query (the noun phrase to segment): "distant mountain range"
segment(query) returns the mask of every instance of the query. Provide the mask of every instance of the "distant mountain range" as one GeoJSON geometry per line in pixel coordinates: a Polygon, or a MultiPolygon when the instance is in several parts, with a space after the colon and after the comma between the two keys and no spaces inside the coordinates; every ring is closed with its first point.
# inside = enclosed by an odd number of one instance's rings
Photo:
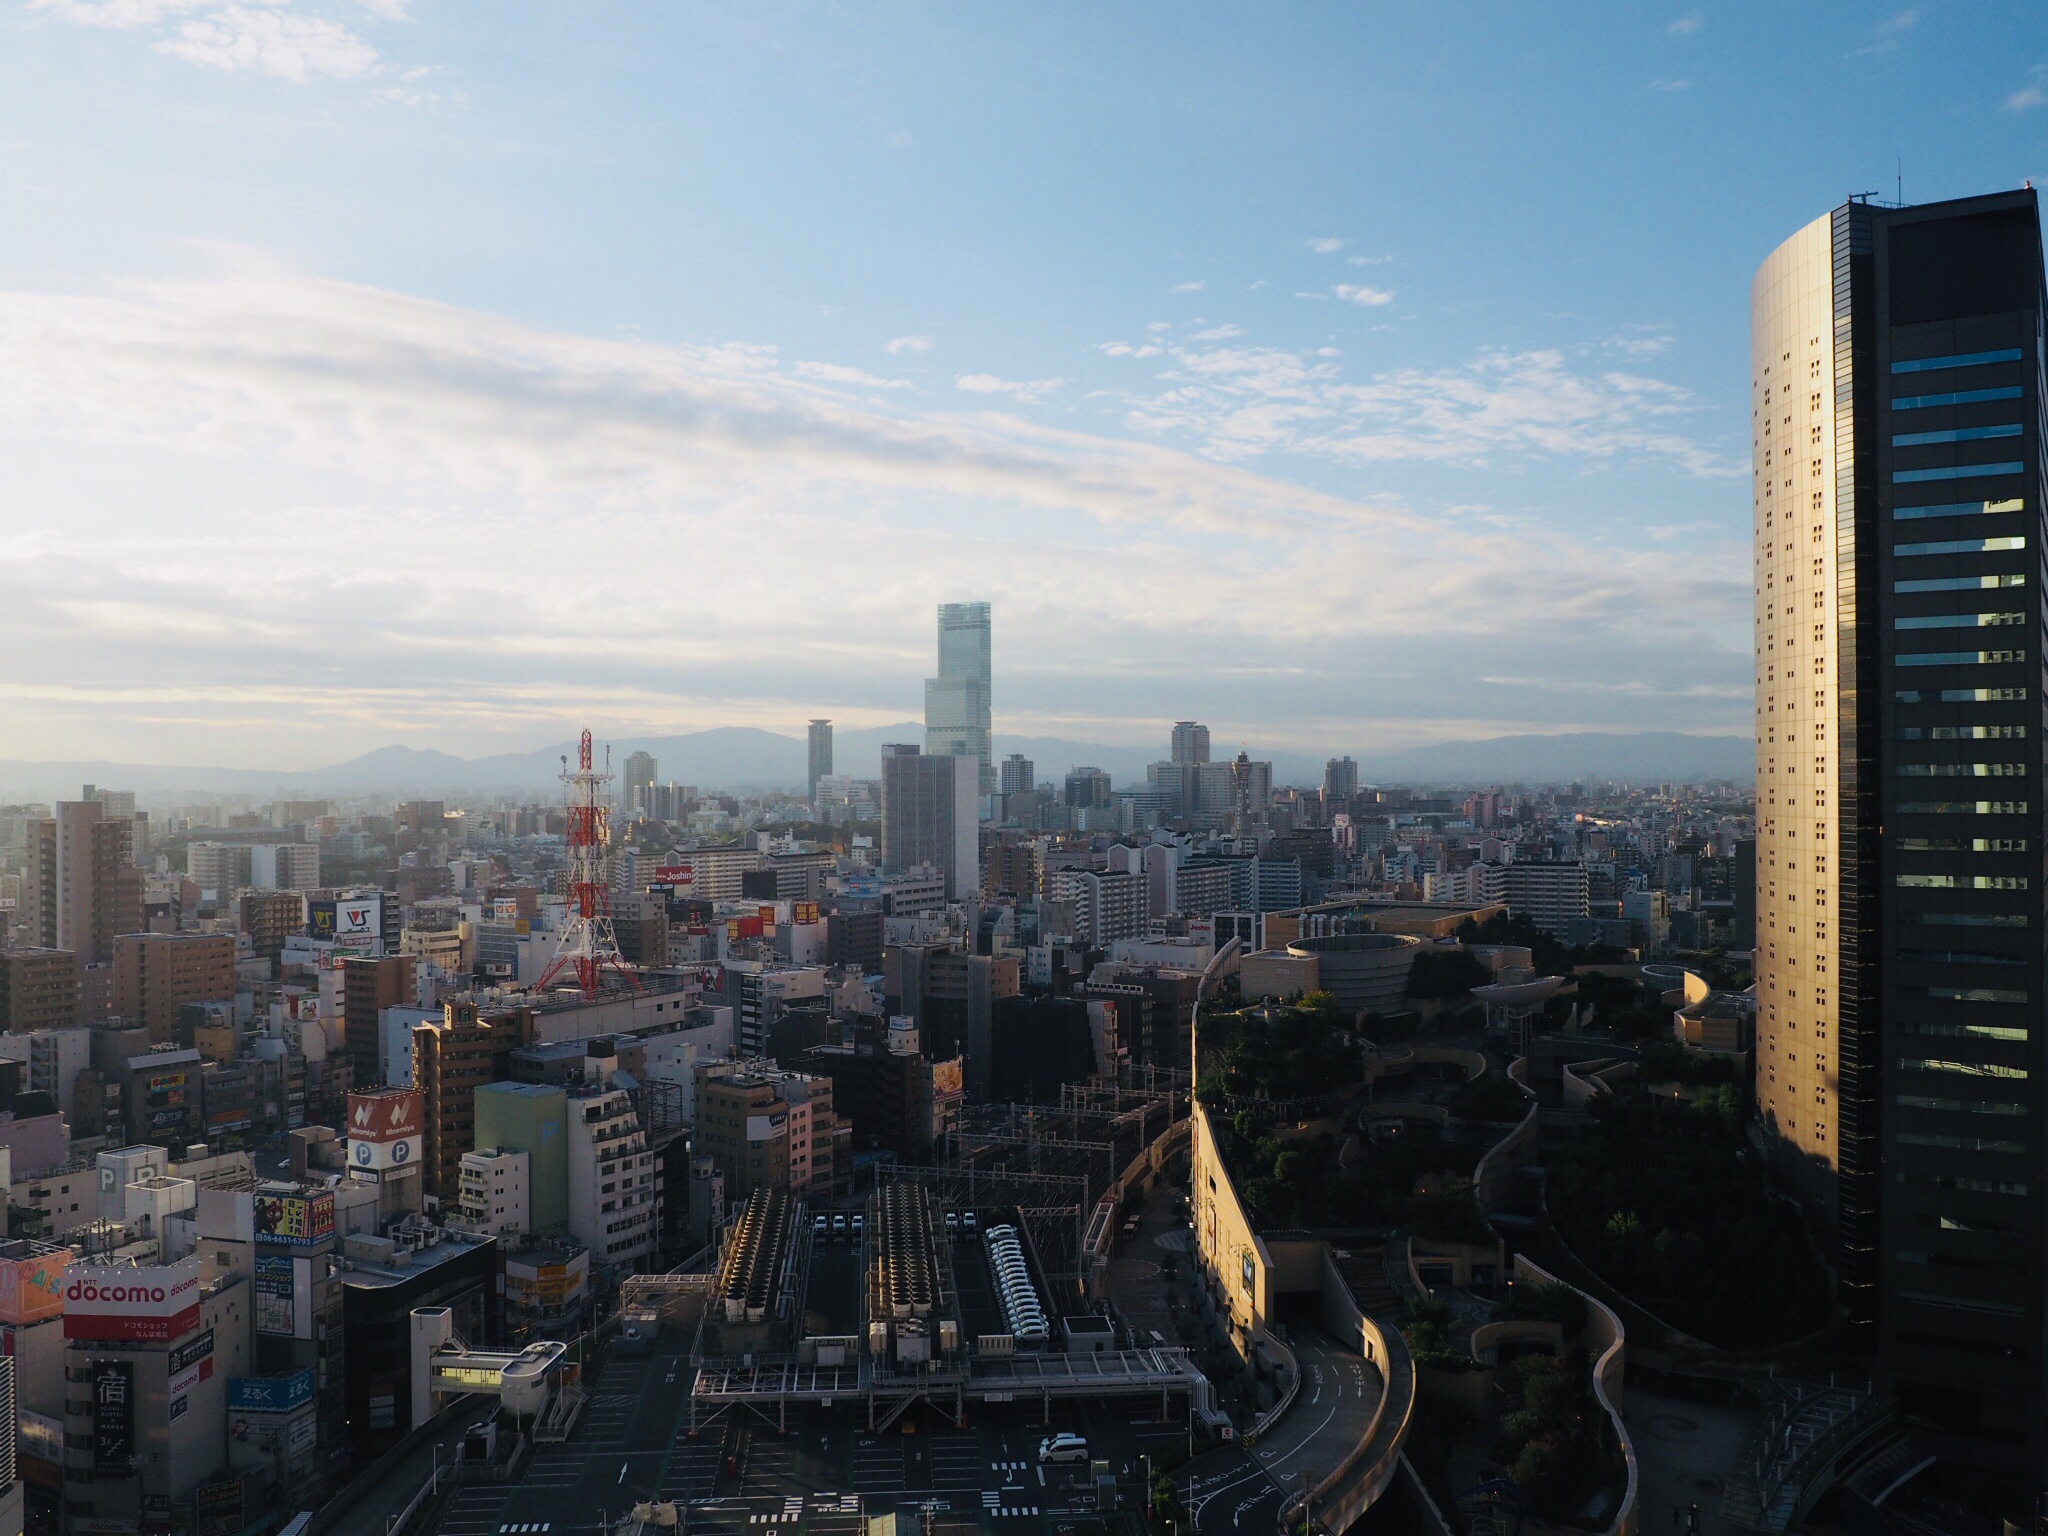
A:
{"type": "MultiPolygon", "coordinates": [[[[176,794],[286,795],[556,793],[563,759],[576,751],[572,742],[535,751],[467,759],[437,751],[391,745],[329,767],[299,772],[84,761],[0,760],[0,799],[37,800],[74,797],[87,782],[153,796],[176,794]]],[[[1649,732],[1630,734],[1571,733],[1446,742],[1381,754],[1356,754],[1363,783],[1458,785],[1617,780],[1636,782],[1751,781],[1754,767],[1753,745],[1748,737],[1649,732]]],[[[623,738],[609,742],[615,772],[632,751],[645,750],[657,759],[659,780],[728,790],[803,788],[808,771],[806,741],[753,727],[722,727],[681,735],[623,738]]],[[[1146,764],[1164,755],[1164,744],[1150,748],[999,734],[994,747],[998,759],[1017,751],[1033,760],[1038,780],[1058,780],[1074,765],[1103,767],[1120,786],[1143,781],[1146,764]]],[[[922,725],[904,724],[836,732],[834,770],[845,775],[877,777],[883,743],[923,741],[922,725]]],[[[1275,784],[1319,785],[1325,759],[1298,753],[1272,752],[1275,784]]]]}

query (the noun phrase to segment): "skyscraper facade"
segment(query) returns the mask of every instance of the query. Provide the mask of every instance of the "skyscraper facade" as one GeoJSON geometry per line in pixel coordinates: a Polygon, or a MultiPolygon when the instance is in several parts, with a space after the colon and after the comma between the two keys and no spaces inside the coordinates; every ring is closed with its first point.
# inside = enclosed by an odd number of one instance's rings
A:
{"type": "Polygon", "coordinates": [[[894,874],[923,864],[945,872],[948,899],[962,900],[980,889],[977,775],[966,754],[923,754],[916,746],[891,744],[882,747],[882,849],[884,873],[894,874]]]}
{"type": "Polygon", "coordinates": [[[1946,1430],[1941,1450],[1965,1463],[2015,1473],[2048,1463],[2048,1264],[2044,1098],[2042,807],[2042,265],[2036,197],[2029,191],[1902,209],[1850,202],[1793,235],[1759,269],[1752,291],[1755,563],[1757,1100],[1781,1176],[1834,1241],[1843,1302],[1870,1330],[1909,1415],[1946,1430]]]}
{"type": "Polygon", "coordinates": [[[834,774],[833,743],[833,725],[829,718],[810,719],[808,735],[808,797],[812,802],[816,801],[819,781],[834,774]]]}
{"type": "Polygon", "coordinates": [[[988,602],[940,605],[938,612],[938,676],[925,680],[926,755],[970,756],[978,762],[977,794],[996,794],[998,786],[992,755],[992,667],[990,607],[988,602]]]}
{"type": "Polygon", "coordinates": [[[643,750],[636,750],[625,758],[622,776],[622,805],[629,816],[646,811],[648,795],[657,780],[658,764],[654,756],[643,750]]]}
{"type": "Polygon", "coordinates": [[[1358,772],[1355,760],[1347,756],[1327,760],[1323,784],[1323,798],[1327,804],[1347,802],[1356,794],[1358,787],[1358,772]]]}
{"type": "Polygon", "coordinates": [[[1000,766],[999,792],[1006,797],[1015,794],[1032,792],[1035,788],[1035,763],[1021,754],[1010,754],[1000,766]]]}
{"type": "MultiPolygon", "coordinates": [[[[41,880],[46,870],[54,875],[54,892],[35,891],[38,909],[46,908],[55,925],[48,946],[73,951],[83,966],[110,964],[115,936],[143,929],[141,872],[133,864],[133,821],[108,816],[100,799],[56,803],[53,830],[47,840],[55,856],[47,865],[33,858],[30,873],[41,880]]],[[[32,854],[40,853],[32,836],[32,854]]]]}
{"type": "Polygon", "coordinates": [[[1174,725],[1171,741],[1171,761],[1175,763],[1200,764],[1210,762],[1210,731],[1206,725],[1191,721],[1181,721],[1174,725]]]}

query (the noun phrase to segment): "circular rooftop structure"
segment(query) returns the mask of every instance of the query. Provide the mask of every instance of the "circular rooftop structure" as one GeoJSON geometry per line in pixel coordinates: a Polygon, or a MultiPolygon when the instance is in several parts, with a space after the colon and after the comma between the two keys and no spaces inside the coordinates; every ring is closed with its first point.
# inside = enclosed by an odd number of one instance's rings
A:
{"type": "Polygon", "coordinates": [[[1423,941],[1413,935],[1386,933],[1358,933],[1304,937],[1288,944],[1288,954],[1317,959],[1319,989],[1330,993],[1345,1011],[1389,1014],[1403,1011],[1407,976],[1423,941]]]}

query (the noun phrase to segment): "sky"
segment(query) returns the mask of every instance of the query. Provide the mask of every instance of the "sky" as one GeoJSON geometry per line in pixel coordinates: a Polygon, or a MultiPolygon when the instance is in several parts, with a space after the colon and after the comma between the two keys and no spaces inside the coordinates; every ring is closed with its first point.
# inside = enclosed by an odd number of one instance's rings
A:
{"type": "Polygon", "coordinates": [[[993,602],[997,732],[1135,744],[1189,717],[1257,747],[1364,752],[1533,731],[1749,731],[1748,281],[1771,247],[1855,192],[1932,202],[2048,177],[2048,15],[2033,0],[1863,4],[846,5],[387,0],[0,0],[0,756],[310,768],[393,742],[475,756],[561,740],[751,724],[798,735],[811,715],[861,727],[918,718],[940,601],[993,602]]]}

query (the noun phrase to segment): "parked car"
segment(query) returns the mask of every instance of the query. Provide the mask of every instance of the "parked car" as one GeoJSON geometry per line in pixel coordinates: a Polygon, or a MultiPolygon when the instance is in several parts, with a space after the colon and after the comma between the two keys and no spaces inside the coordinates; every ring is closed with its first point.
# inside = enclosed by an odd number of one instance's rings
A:
{"type": "Polygon", "coordinates": [[[848,1218],[843,1214],[835,1214],[832,1218],[832,1234],[835,1242],[843,1242],[847,1240],[849,1235],[848,1218]]]}
{"type": "Polygon", "coordinates": [[[1088,1459],[1088,1447],[1084,1437],[1072,1432],[1060,1432],[1042,1440],[1038,1449],[1038,1460],[1042,1463],[1058,1463],[1083,1462],[1088,1459]]]}

